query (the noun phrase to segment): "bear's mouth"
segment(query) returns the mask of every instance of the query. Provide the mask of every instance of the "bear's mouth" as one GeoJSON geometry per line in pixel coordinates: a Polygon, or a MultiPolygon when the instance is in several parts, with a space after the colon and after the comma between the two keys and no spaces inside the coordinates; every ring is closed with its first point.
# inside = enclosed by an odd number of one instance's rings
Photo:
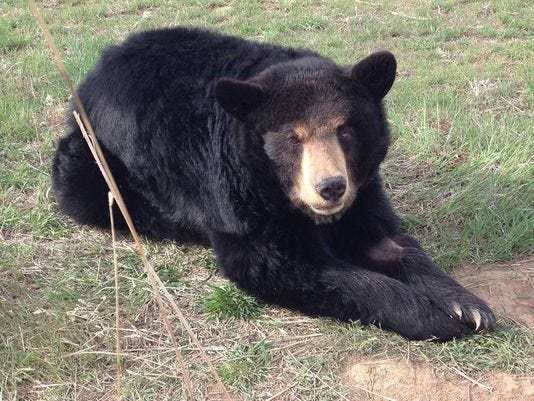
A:
{"type": "Polygon", "coordinates": [[[315,206],[309,205],[310,209],[315,213],[319,215],[326,216],[330,216],[335,214],[342,210],[344,207],[344,203],[338,203],[338,204],[326,206],[315,206]]]}
{"type": "Polygon", "coordinates": [[[356,196],[356,191],[351,191],[336,202],[326,202],[322,203],[318,202],[306,202],[298,196],[298,193],[294,192],[290,193],[289,197],[293,207],[300,209],[301,212],[313,220],[317,224],[328,224],[342,217],[343,215],[353,202],[356,196]]]}
{"type": "Polygon", "coordinates": [[[327,207],[319,207],[315,206],[307,205],[305,212],[316,224],[328,224],[334,221],[339,219],[343,215],[346,210],[346,203],[344,202],[342,203],[327,207]]]}

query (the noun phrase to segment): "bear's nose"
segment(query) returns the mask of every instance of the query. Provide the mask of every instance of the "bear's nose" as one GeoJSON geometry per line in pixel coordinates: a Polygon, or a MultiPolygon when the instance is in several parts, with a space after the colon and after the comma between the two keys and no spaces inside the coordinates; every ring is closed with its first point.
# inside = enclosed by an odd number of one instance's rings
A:
{"type": "Polygon", "coordinates": [[[345,178],[342,176],[336,176],[323,179],[316,185],[316,189],[320,196],[327,201],[332,202],[338,200],[345,192],[347,183],[345,178]]]}

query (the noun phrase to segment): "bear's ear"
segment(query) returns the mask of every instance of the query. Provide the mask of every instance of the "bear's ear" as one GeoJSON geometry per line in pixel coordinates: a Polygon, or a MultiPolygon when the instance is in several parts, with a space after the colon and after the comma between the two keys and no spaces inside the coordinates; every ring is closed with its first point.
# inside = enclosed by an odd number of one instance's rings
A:
{"type": "Polygon", "coordinates": [[[224,109],[235,117],[240,120],[244,120],[248,114],[262,103],[266,98],[266,94],[261,85],[248,81],[241,81],[228,78],[220,78],[215,85],[215,96],[217,100],[224,109]]]}
{"type": "Polygon", "coordinates": [[[381,100],[387,94],[394,82],[396,74],[396,61],[394,55],[387,51],[381,51],[372,54],[360,61],[352,68],[350,73],[353,80],[366,87],[377,99],[381,100]]]}

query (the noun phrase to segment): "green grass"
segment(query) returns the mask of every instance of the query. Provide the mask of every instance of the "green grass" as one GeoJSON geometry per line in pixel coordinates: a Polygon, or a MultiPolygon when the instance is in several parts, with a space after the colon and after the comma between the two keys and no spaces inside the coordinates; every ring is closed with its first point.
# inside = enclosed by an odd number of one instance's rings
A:
{"type": "MultiPolygon", "coordinates": [[[[175,25],[205,26],[256,40],[311,48],[346,65],[379,48],[391,49],[398,58],[399,76],[387,101],[394,141],[384,169],[388,191],[406,229],[417,236],[442,267],[449,269],[467,262],[483,263],[525,258],[534,251],[533,81],[534,14],[527,0],[370,2],[297,0],[293,1],[240,1],[91,0],[39,2],[72,77],[79,83],[105,47],[138,30],[175,25]]],[[[4,0],[0,5],[0,344],[0,399],[21,400],[100,399],[114,390],[113,280],[109,234],[76,226],[58,213],[50,188],[50,166],[54,145],[62,133],[68,92],[24,0],[4,0]]],[[[257,304],[218,275],[214,257],[210,250],[147,241],[148,253],[159,274],[185,311],[227,385],[246,399],[266,399],[279,392],[280,399],[337,400],[348,394],[339,377],[343,359],[353,354],[368,358],[385,353],[427,362],[439,368],[458,367],[467,372],[494,369],[517,373],[532,373],[533,331],[503,324],[498,332],[446,344],[407,343],[396,335],[369,328],[309,318],[257,304]]],[[[127,238],[118,241],[125,378],[123,392],[126,399],[182,399],[185,394],[179,370],[140,263],[127,238]]],[[[205,398],[214,384],[177,320],[174,324],[197,387],[205,398]]]]}
{"type": "Polygon", "coordinates": [[[261,315],[262,309],[254,297],[248,295],[239,290],[232,282],[224,286],[214,286],[211,292],[205,300],[204,307],[207,313],[216,317],[231,318],[246,320],[257,318],[261,315]]]}

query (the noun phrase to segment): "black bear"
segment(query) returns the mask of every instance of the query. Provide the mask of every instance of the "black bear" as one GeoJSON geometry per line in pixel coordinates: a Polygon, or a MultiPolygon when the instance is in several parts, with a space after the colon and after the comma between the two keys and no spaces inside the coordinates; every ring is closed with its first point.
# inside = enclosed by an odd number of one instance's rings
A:
{"type": "MultiPolygon", "coordinates": [[[[412,339],[446,340],[494,326],[495,317],[486,304],[436,267],[414,239],[400,232],[399,221],[384,192],[378,169],[387,152],[390,134],[382,101],[394,82],[397,62],[391,52],[377,52],[346,68],[311,51],[253,42],[204,30],[176,28],[136,33],[120,45],[107,49],[78,91],[139,232],[149,236],[212,246],[223,273],[246,291],[263,300],[310,314],[377,325],[412,339]]],[[[60,208],[79,223],[108,227],[107,188],[72,117],[68,134],[60,141],[53,165],[53,185],[60,208]]]]}

